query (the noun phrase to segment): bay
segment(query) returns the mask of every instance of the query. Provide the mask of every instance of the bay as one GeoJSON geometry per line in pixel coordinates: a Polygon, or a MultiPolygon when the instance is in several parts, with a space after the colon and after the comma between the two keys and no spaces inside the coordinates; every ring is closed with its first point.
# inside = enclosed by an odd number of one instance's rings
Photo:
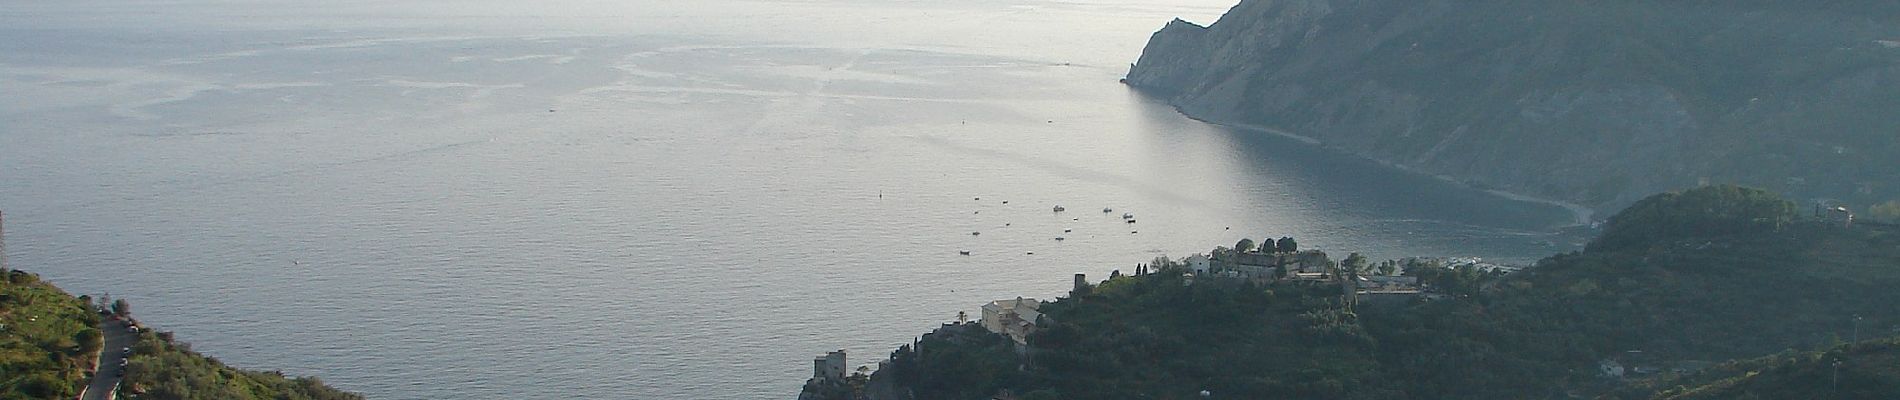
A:
{"type": "Polygon", "coordinates": [[[1415,255],[1472,256],[1523,263],[1569,247],[1574,239],[1548,233],[1574,218],[1561,207],[1502,198],[1289,139],[1195,122],[1117,82],[1153,30],[1174,17],[1211,23],[1229,1],[579,1],[294,2],[289,1],[8,2],[0,10],[0,199],[11,266],[42,273],[72,292],[128,298],[142,319],[235,366],[318,376],[339,387],[383,399],[671,398],[744,399],[793,397],[817,354],[845,347],[860,365],[990,299],[1061,296],[1074,272],[1100,277],[1162,255],[1181,257],[1246,238],[1297,236],[1303,247],[1389,258],[1415,255]]]}

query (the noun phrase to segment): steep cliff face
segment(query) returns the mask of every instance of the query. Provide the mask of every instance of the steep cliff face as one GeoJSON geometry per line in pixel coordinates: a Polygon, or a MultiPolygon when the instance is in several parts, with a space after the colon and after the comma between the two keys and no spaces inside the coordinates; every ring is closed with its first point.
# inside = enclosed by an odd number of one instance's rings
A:
{"type": "Polygon", "coordinates": [[[1811,198],[1832,198],[1863,205],[1900,198],[1900,47],[1900,3],[1859,0],[1695,2],[1616,0],[1601,2],[1523,2],[1496,0],[1243,0],[1216,23],[1205,27],[1176,19],[1154,35],[1126,82],[1167,98],[1186,114],[1217,122],[1257,125],[1295,132],[1371,158],[1492,187],[1574,201],[1602,209],[1620,206],[1650,193],[1694,185],[1703,180],[1761,186],[1811,198]]]}

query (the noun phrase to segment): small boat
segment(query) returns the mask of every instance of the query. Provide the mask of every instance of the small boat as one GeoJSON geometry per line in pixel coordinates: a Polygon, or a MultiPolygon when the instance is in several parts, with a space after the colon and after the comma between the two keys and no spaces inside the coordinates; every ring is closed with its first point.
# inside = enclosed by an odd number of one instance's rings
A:
{"type": "Polygon", "coordinates": [[[1125,219],[1133,219],[1134,217],[1135,216],[1131,213],[1125,213],[1121,216],[1125,219]]]}
{"type": "Polygon", "coordinates": [[[979,197],[975,197],[974,200],[979,201],[982,199],[979,197]]]}
{"type": "Polygon", "coordinates": [[[1101,211],[1104,213],[1112,213],[1113,209],[1111,208],[1105,208],[1101,211]]]}
{"type": "Polygon", "coordinates": [[[1059,205],[1057,205],[1052,209],[1056,212],[1062,212],[1066,210],[1063,206],[1059,205]]]}
{"type": "Polygon", "coordinates": [[[1131,234],[1136,234],[1139,232],[1137,231],[1131,231],[1131,234]]]}
{"type": "Polygon", "coordinates": [[[1007,204],[1010,202],[1006,200],[1001,202],[1003,203],[1001,204],[1007,204]]]}
{"type": "Polygon", "coordinates": [[[970,251],[964,250],[960,250],[958,254],[967,256],[971,254],[970,251]]]}
{"type": "Polygon", "coordinates": [[[1073,232],[1072,231],[1072,229],[1065,229],[1064,232],[1067,233],[1073,232]]]}
{"type": "Polygon", "coordinates": [[[1056,237],[1055,240],[1060,241],[1062,241],[1066,239],[1062,237],[1061,237],[1056,237]]]}
{"type": "Polygon", "coordinates": [[[1030,255],[1034,255],[1035,254],[1032,250],[1032,252],[1027,252],[1026,254],[1030,255]]]}
{"type": "Polygon", "coordinates": [[[973,232],[971,233],[973,236],[980,235],[980,232],[973,232]]]}
{"type": "Polygon", "coordinates": [[[1136,223],[1136,220],[1134,219],[1129,219],[1125,222],[1131,224],[1136,223]]]}

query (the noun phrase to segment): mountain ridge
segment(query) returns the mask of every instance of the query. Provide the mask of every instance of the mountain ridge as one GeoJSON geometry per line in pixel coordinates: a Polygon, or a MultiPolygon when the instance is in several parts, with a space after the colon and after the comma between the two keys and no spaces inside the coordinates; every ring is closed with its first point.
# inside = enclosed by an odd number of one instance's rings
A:
{"type": "Polygon", "coordinates": [[[1157,31],[1127,75],[1127,84],[1168,100],[1185,114],[1211,122],[1279,128],[1389,164],[1490,188],[1579,203],[1610,212],[1649,194],[1714,182],[1743,183],[1811,199],[1833,199],[1863,206],[1900,198],[1900,172],[1886,166],[1900,157],[1900,118],[1883,111],[1900,107],[1900,84],[1900,50],[1886,44],[1900,34],[1900,6],[1867,1],[1837,1],[1808,4],[1764,1],[1731,3],[1626,1],[1522,4],[1492,0],[1243,0],[1212,25],[1203,26],[1177,19],[1157,31]]]}

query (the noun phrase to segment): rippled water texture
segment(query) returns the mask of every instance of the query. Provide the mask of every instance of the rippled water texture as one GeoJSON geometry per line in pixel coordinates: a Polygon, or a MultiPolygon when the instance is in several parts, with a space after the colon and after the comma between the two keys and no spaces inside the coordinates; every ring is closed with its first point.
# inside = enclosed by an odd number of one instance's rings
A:
{"type": "Polygon", "coordinates": [[[130,298],[144,319],[237,366],[318,375],[337,386],[386,399],[642,398],[751,399],[792,397],[820,352],[848,347],[863,364],[987,299],[1058,296],[1076,271],[1099,276],[1162,255],[1184,256],[1246,237],[1297,235],[1304,246],[1378,256],[1471,255],[1527,261],[1572,242],[1543,234],[1571,217],[1557,207],[1504,200],[1292,141],[1193,122],[1115,82],[1155,28],[1177,16],[1208,23],[1232,1],[636,1],[583,2],[10,2],[0,9],[0,208],[8,213],[7,249],[14,266],[43,273],[72,291],[130,298]]]}

